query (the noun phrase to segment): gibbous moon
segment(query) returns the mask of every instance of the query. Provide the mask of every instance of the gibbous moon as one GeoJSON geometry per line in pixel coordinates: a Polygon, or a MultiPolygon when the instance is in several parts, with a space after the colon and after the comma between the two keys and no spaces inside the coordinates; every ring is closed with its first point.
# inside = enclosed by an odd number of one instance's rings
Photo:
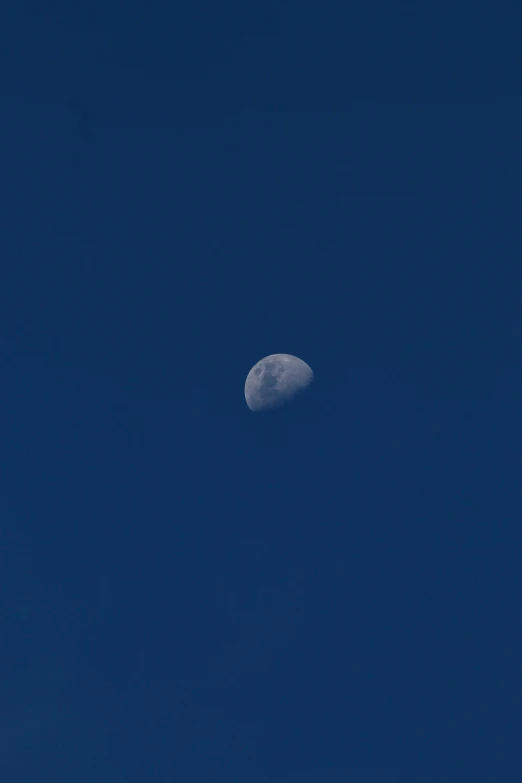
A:
{"type": "Polygon", "coordinates": [[[267,411],[284,406],[309,387],[314,378],[313,371],[305,362],[294,356],[286,354],[275,354],[266,357],[255,364],[248,374],[245,385],[245,397],[248,407],[255,412],[267,411]]]}

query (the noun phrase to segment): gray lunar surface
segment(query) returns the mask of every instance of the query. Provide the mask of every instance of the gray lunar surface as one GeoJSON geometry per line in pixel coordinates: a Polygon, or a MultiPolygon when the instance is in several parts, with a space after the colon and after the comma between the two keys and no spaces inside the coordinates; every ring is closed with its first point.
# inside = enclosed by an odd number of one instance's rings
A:
{"type": "Polygon", "coordinates": [[[292,400],[308,388],[314,379],[313,371],[305,362],[294,356],[286,354],[275,354],[263,358],[252,367],[245,382],[245,396],[248,407],[255,412],[266,411],[281,407],[292,400]]]}

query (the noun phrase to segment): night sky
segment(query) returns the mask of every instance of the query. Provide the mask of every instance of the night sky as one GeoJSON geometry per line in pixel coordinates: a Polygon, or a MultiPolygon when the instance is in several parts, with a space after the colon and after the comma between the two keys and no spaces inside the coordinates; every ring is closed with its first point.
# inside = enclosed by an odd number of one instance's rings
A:
{"type": "Polygon", "coordinates": [[[353,0],[349,2],[213,2],[4,0],[0,14],[1,115],[0,364],[0,783],[513,783],[522,778],[522,560],[522,6],[518,3],[353,0]],[[312,367],[316,380],[306,395],[279,411],[253,414],[244,401],[244,383],[251,366],[272,352],[297,355],[312,367]]]}

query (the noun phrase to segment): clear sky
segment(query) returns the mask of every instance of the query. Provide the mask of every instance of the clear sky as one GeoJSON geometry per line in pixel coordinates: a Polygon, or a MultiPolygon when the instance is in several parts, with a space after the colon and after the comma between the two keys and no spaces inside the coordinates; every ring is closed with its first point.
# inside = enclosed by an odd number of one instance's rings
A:
{"type": "Polygon", "coordinates": [[[522,5],[515,3],[397,1],[214,3],[4,0],[0,14],[1,113],[0,360],[0,780],[5,783],[440,783],[519,780],[521,724],[522,300],[522,5]],[[259,359],[271,353],[292,353],[311,365],[316,379],[307,396],[274,415],[250,413],[243,392],[246,374],[259,359]]]}

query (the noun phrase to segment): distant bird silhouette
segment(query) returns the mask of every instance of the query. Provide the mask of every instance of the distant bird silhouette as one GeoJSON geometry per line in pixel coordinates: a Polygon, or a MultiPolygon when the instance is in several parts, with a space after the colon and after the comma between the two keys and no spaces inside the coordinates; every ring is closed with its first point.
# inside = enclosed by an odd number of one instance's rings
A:
{"type": "Polygon", "coordinates": [[[91,124],[89,110],[85,104],[74,98],[66,100],[66,108],[77,118],[77,130],[80,137],[87,141],[91,139],[94,135],[91,124]]]}

